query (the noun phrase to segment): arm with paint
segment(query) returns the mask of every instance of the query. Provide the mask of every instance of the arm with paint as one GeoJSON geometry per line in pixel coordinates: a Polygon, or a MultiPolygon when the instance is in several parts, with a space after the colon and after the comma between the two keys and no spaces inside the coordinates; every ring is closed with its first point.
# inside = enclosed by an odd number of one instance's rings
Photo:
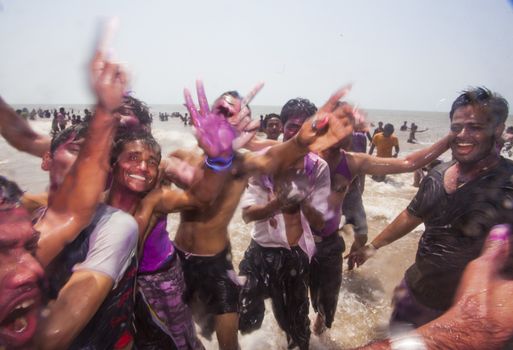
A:
{"type": "Polygon", "coordinates": [[[88,225],[94,213],[101,194],[104,190],[107,177],[110,170],[110,164],[109,160],[113,139],[119,120],[113,113],[122,103],[123,94],[126,88],[126,75],[120,66],[106,60],[102,52],[97,51],[92,61],[91,68],[91,74],[93,89],[96,94],[98,101],[95,114],[90,123],[86,137],[74,164],[49,202],[48,208],[44,215],[35,226],[41,233],[37,255],[44,267],[63,249],[66,244],[72,241],[81,230],[88,225]]]}
{"type": "Polygon", "coordinates": [[[322,107],[317,112],[314,116],[306,120],[297,134],[288,141],[275,145],[270,148],[263,154],[256,154],[250,153],[244,154],[244,170],[252,174],[256,173],[273,174],[284,170],[288,168],[296,161],[310,152],[317,153],[332,146],[352,133],[353,127],[353,122],[352,107],[348,105],[339,108],[338,101],[349,91],[349,87],[345,87],[336,91],[322,107]]]}

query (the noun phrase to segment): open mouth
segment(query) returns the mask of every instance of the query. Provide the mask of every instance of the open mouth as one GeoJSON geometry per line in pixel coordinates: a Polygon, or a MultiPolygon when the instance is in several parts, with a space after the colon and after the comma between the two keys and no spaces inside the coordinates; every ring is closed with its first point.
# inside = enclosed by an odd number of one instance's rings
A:
{"type": "Polygon", "coordinates": [[[458,153],[462,155],[466,155],[472,152],[473,148],[474,148],[474,144],[472,143],[460,142],[456,142],[458,143],[455,143],[457,153],[458,153]]]}
{"type": "Polygon", "coordinates": [[[37,314],[39,307],[39,300],[35,298],[25,299],[17,303],[5,317],[0,324],[0,338],[6,341],[7,344],[12,344],[13,346],[17,346],[25,344],[31,340],[35,332],[37,323],[37,314]]]}

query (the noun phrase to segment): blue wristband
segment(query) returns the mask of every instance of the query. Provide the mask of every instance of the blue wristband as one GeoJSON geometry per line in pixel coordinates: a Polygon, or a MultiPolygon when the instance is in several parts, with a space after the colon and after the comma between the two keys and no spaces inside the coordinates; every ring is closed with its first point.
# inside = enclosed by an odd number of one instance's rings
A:
{"type": "Polygon", "coordinates": [[[213,158],[207,157],[205,160],[205,165],[215,171],[219,172],[227,169],[231,167],[233,160],[234,156],[233,154],[228,158],[217,157],[213,158]]]}

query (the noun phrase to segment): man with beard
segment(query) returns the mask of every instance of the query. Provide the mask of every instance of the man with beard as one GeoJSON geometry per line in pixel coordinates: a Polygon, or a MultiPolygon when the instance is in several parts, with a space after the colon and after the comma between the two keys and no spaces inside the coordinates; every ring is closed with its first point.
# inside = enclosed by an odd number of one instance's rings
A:
{"type": "MultiPolygon", "coordinates": [[[[503,131],[508,113],[508,103],[504,98],[484,88],[479,87],[464,92],[454,101],[450,112],[451,130],[456,136],[450,144],[454,160],[437,166],[422,180],[419,190],[409,206],[394,219],[370,244],[351,254],[351,258],[359,266],[377,250],[409,233],[423,222],[425,230],[420,240],[414,264],[406,271],[404,279],[396,289],[394,309],[391,320],[392,324],[406,323],[419,327],[436,318],[450,307],[463,272],[467,264],[478,256],[484,244],[487,233],[495,223],[513,224],[513,162],[499,156],[495,146],[503,131]]],[[[506,270],[510,274],[513,268],[508,263],[506,270]]]]}

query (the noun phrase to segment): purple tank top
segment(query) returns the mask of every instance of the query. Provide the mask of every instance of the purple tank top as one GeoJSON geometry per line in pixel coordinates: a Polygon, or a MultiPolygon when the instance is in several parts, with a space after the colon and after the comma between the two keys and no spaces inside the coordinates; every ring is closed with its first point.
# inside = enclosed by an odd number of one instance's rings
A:
{"type": "Polygon", "coordinates": [[[156,224],[148,236],[144,244],[144,247],[141,259],[139,263],[139,272],[147,273],[158,270],[174,252],[175,249],[166,229],[167,223],[167,216],[160,217],[156,224]]]}
{"type": "MultiPolygon", "coordinates": [[[[319,231],[317,230],[313,230],[314,234],[318,236],[326,237],[337,231],[341,221],[342,213],[342,203],[341,203],[334,208],[333,207],[334,212],[332,218],[327,221],[326,222],[323,229],[319,231]]],[[[336,169],[334,174],[339,174],[351,181],[352,175],[347,163],[345,152],[342,152],[342,156],[340,161],[336,169]]]]}

